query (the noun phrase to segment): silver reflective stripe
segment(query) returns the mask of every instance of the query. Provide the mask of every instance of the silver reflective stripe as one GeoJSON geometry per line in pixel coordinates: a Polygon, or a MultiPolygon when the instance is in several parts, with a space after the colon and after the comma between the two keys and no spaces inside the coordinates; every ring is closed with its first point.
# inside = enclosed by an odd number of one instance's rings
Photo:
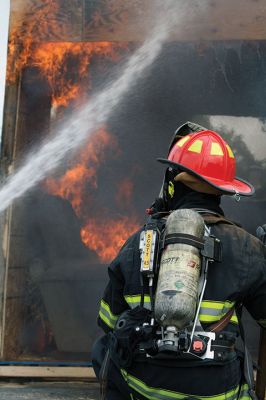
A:
{"type": "Polygon", "coordinates": [[[99,316],[103,321],[106,324],[111,328],[113,329],[119,316],[117,315],[115,315],[111,312],[110,307],[104,300],[101,300],[99,315],[99,316]]]}
{"type": "MultiPolygon", "coordinates": [[[[213,301],[203,300],[201,306],[199,317],[200,321],[203,322],[210,322],[208,323],[219,321],[235,304],[235,302],[226,301],[224,302],[213,301]]],[[[232,317],[231,316],[230,322],[238,323],[238,321],[235,311],[232,317]]]]}

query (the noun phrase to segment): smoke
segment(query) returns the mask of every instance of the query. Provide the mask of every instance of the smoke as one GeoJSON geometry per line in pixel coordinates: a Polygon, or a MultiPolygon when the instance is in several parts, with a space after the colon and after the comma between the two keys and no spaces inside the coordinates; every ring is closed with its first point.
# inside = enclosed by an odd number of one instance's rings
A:
{"type": "Polygon", "coordinates": [[[255,160],[264,160],[266,157],[266,143],[265,126],[265,122],[258,118],[250,117],[244,117],[222,116],[210,116],[210,123],[214,129],[219,129],[222,133],[224,126],[228,131],[232,130],[239,135],[240,135],[254,157],[255,160]]]}
{"type": "Polygon", "coordinates": [[[171,0],[162,5],[159,1],[155,3],[154,29],[144,43],[128,60],[125,64],[118,77],[112,81],[100,92],[71,117],[55,129],[53,139],[44,142],[40,148],[28,156],[23,166],[11,177],[6,182],[0,191],[0,212],[7,208],[13,200],[19,197],[46,177],[52,170],[56,168],[65,157],[69,153],[80,146],[89,136],[92,132],[104,123],[115,112],[118,105],[132,87],[139,80],[143,78],[148,69],[153,63],[161,51],[163,45],[174,31],[179,28],[179,23],[183,22],[186,15],[198,14],[200,8],[202,11],[203,1],[200,6],[195,0],[195,8],[188,8],[183,2],[171,0]]]}

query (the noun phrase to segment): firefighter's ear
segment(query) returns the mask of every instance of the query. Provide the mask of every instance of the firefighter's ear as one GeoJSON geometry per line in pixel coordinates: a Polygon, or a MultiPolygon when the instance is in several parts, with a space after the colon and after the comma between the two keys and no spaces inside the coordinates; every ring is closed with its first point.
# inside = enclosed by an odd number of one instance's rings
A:
{"type": "Polygon", "coordinates": [[[194,176],[193,175],[186,172],[181,172],[173,179],[177,182],[181,182],[193,190],[194,190],[198,192],[210,194],[215,195],[221,195],[224,193],[223,192],[213,187],[207,183],[194,176]]]}

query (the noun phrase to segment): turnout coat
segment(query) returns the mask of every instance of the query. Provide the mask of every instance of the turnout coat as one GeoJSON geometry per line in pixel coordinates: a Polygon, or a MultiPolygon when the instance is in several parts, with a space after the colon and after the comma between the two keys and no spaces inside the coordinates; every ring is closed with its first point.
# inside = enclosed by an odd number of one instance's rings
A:
{"type": "MultiPolygon", "coordinates": [[[[152,399],[157,400],[188,399],[249,399],[248,388],[243,375],[243,363],[241,357],[235,352],[235,356],[225,362],[209,361],[192,361],[154,360],[150,357],[141,361],[136,360],[127,368],[120,367],[111,361],[107,375],[107,399],[152,399]]],[[[262,327],[266,328],[266,255],[265,246],[256,238],[223,217],[206,211],[203,215],[205,222],[211,229],[211,233],[221,240],[222,246],[222,262],[213,262],[209,267],[207,284],[200,310],[199,319],[203,327],[207,332],[210,325],[222,319],[228,311],[240,304],[244,306],[252,316],[262,327]]],[[[108,269],[109,281],[100,304],[98,323],[107,335],[98,341],[97,352],[102,345],[101,352],[103,356],[108,348],[108,332],[112,332],[120,315],[127,310],[132,309],[140,305],[141,297],[140,272],[139,231],[130,237],[108,269]]],[[[232,332],[238,337],[240,313],[234,312],[224,331],[232,332]]],[[[147,284],[144,288],[144,307],[150,308],[150,298],[147,284]]]]}

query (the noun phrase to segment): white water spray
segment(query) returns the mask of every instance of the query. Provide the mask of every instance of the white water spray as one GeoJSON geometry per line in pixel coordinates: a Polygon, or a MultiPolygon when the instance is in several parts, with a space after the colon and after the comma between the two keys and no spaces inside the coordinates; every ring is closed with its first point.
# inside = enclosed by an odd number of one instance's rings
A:
{"type": "MultiPolygon", "coordinates": [[[[99,93],[69,119],[57,128],[57,132],[50,141],[46,141],[37,151],[29,154],[24,164],[14,175],[9,177],[0,191],[0,212],[6,209],[15,199],[19,197],[46,177],[56,167],[57,167],[70,151],[77,148],[98,128],[107,120],[129,90],[152,64],[159,54],[164,44],[173,30],[179,28],[178,22],[184,20],[187,14],[192,12],[191,3],[189,8],[183,4],[187,2],[176,0],[168,0],[167,6],[164,5],[163,15],[153,21],[156,27],[149,37],[144,43],[131,57],[127,62],[119,78],[109,84],[99,93]]],[[[198,0],[194,0],[199,12],[198,0]]],[[[199,0],[199,4],[202,6],[203,0],[199,0]]]]}

